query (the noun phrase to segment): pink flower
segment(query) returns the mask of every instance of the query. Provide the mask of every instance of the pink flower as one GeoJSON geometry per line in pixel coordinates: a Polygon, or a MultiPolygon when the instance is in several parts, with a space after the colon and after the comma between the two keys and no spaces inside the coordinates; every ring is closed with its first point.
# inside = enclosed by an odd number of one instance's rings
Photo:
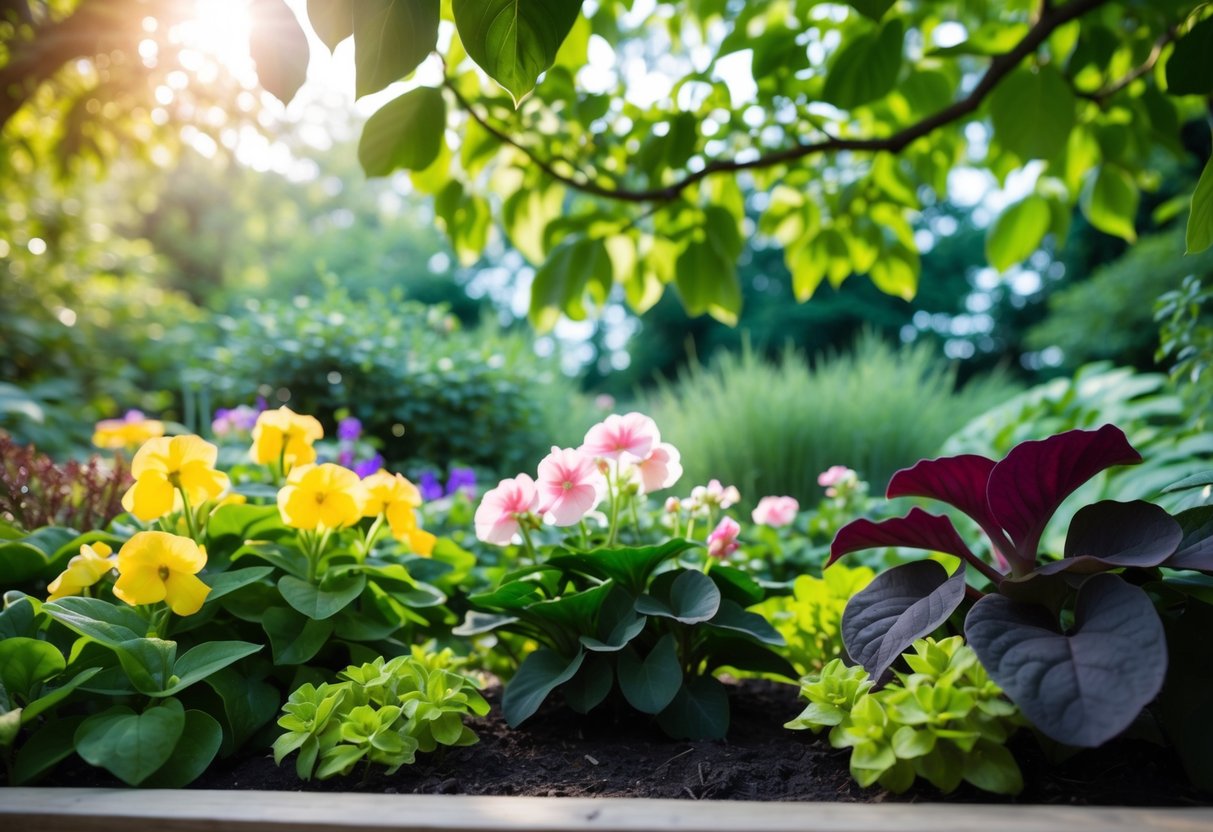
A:
{"type": "Polygon", "coordinates": [[[642,487],[644,493],[650,493],[670,487],[676,483],[683,473],[683,469],[680,463],[680,454],[675,447],[667,443],[662,443],[655,446],[648,456],[636,465],[642,487]]]}
{"type": "Polygon", "coordinates": [[[613,414],[589,429],[580,450],[587,455],[615,460],[643,461],[660,442],[660,434],[655,422],[649,417],[636,411],[622,416],[613,414]]]}
{"type": "Polygon", "coordinates": [[[678,497],[672,496],[665,501],[664,508],[665,512],[669,514],[679,514],[682,509],[682,502],[678,497]]]}
{"type": "Polygon", "coordinates": [[[713,478],[707,486],[696,486],[692,491],[691,500],[696,508],[703,506],[711,506],[726,509],[737,503],[741,499],[738,490],[735,486],[723,487],[719,480],[713,478]]]}
{"type": "Polygon", "coordinates": [[[561,449],[553,446],[551,453],[541,461],[538,467],[538,489],[541,496],[540,512],[555,526],[570,526],[576,524],[601,501],[606,489],[605,479],[599,471],[594,458],[576,449],[561,449]]]}
{"type": "Polygon", "coordinates": [[[721,560],[725,559],[739,548],[736,541],[740,531],[740,525],[734,520],[727,516],[722,518],[718,525],[709,535],[707,539],[708,555],[721,560]]]}
{"type": "Polygon", "coordinates": [[[477,537],[482,541],[499,545],[508,545],[520,530],[519,519],[536,510],[539,500],[535,482],[527,474],[521,474],[514,478],[501,480],[497,487],[486,493],[476,511],[474,521],[477,537]]]}
{"type": "Polygon", "coordinates": [[[794,521],[799,508],[798,500],[789,496],[766,496],[761,499],[752,513],[753,523],[774,527],[781,527],[789,525],[794,521]]]}
{"type": "Polygon", "coordinates": [[[835,486],[855,473],[846,466],[838,465],[834,465],[818,476],[818,484],[823,487],[835,486]]]}

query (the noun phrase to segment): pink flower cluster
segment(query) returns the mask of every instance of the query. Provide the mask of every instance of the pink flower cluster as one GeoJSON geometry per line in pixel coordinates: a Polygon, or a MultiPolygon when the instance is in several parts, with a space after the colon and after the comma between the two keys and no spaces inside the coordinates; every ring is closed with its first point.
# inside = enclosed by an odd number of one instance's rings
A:
{"type": "Polygon", "coordinates": [[[733,519],[726,516],[720,521],[715,529],[707,537],[707,552],[709,556],[721,560],[725,559],[739,548],[737,541],[740,531],[740,525],[733,519]]]}
{"type": "Polygon", "coordinates": [[[837,487],[850,481],[857,480],[857,473],[848,467],[840,465],[834,465],[818,476],[818,484],[826,489],[826,495],[831,498],[838,494],[837,487]]]}
{"type": "Polygon", "coordinates": [[[576,525],[608,496],[608,484],[605,474],[614,470],[617,483],[632,482],[640,493],[650,493],[673,485],[682,474],[679,452],[670,444],[661,442],[657,426],[650,417],[634,412],[623,415],[614,414],[590,428],[579,448],[554,448],[539,465],[537,481],[524,474],[502,481],[485,495],[476,511],[475,522],[478,539],[499,545],[508,545],[522,529],[520,523],[543,521],[559,527],[576,525]]]}
{"type": "Polygon", "coordinates": [[[795,498],[788,496],[766,496],[761,499],[751,514],[755,524],[778,528],[790,525],[794,521],[799,510],[799,503],[795,498]]]}

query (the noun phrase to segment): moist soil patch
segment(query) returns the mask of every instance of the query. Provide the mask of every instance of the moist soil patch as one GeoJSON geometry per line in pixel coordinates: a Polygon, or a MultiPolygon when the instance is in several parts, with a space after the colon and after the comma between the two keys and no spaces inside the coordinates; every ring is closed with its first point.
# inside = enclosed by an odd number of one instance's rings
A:
{"type": "MultiPolygon", "coordinates": [[[[1084,751],[1059,764],[1050,764],[1031,733],[1023,730],[1010,743],[1024,774],[1025,790],[1013,800],[985,793],[965,784],[947,796],[925,783],[897,796],[877,787],[861,789],[848,772],[849,750],[833,750],[824,736],[781,727],[804,708],[793,686],[756,681],[729,684],[732,713],[728,740],[687,742],[669,739],[649,720],[624,707],[601,706],[589,715],[579,715],[551,700],[518,729],[508,728],[500,714],[500,686],[492,685],[484,693],[494,708],[486,718],[468,720],[481,739],[477,745],[418,756],[418,762],[389,776],[376,769],[326,781],[301,782],[294,774],[293,755],[278,768],[269,754],[244,755],[218,761],[190,788],[442,794],[866,802],[905,801],[1170,806],[1210,805],[1210,797],[1189,787],[1179,762],[1167,748],[1143,741],[1119,740],[1097,750],[1084,751]]],[[[66,764],[46,786],[123,786],[102,770],[66,764]]]]}

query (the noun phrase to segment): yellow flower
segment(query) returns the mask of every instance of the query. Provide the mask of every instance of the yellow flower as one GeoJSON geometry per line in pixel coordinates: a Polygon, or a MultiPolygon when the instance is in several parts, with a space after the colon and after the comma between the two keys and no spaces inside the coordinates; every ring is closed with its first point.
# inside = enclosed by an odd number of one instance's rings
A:
{"type": "Polygon", "coordinates": [[[317,457],[312,443],[323,437],[323,428],[313,416],[301,415],[284,406],[275,410],[261,412],[252,431],[253,444],[250,450],[250,456],[254,462],[261,464],[277,463],[281,457],[287,467],[312,463],[317,457]]]}
{"type": "Polygon", "coordinates": [[[111,557],[112,551],[111,547],[101,541],[90,545],[86,543],[80,547],[80,553],[70,560],[66,569],[48,585],[48,601],[54,601],[64,597],[76,595],[85,589],[94,585],[115,567],[115,560],[111,557]]]}
{"type": "Polygon", "coordinates": [[[383,469],[363,480],[368,496],[364,512],[365,516],[385,515],[394,537],[398,540],[407,542],[414,553],[427,557],[431,555],[436,540],[435,536],[423,530],[418,526],[415,509],[422,502],[420,492],[416,486],[400,474],[390,474],[383,469]]]}
{"type": "Polygon", "coordinates": [[[137,447],[150,439],[162,437],[165,431],[162,421],[145,419],[139,411],[131,411],[122,419],[104,420],[96,423],[92,441],[96,447],[108,449],[124,449],[137,447]]]}
{"type": "Polygon", "coordinates": [[[175,614],[184,616],[194,614],[200,609],[211,590],[197,575],[207,562],[206,550],[188,538],[157,531],[138,532],[123,546],[118,555],[118,577],[113,590],[116,597],[132,606],[165,601],[175,614]]]}
{"type": "Polygon", "coordinates": [[[182,507],[181,496],[176,489],[182,489],[193,506],[217,497],[229,488],[230,482],[227,475],[214,469],[217,456],[217,447],[196,436],[178,436],[153,439],[142,446],[132,459],[131,472],[136,481],[123,497],[122,506],[144,522],[154,520],[182,507]]]}
{"type": "Polygon", "coordinates": [[[366,493],[357,474],[339,465],[327,463],[319,465],[306,465],[292,469],[285,486],[279,491],[277,501],[281,515],[286,524],[296,528],[310,530],[319,527],[334,529],[356,524],[363,515],[366,493]]]}

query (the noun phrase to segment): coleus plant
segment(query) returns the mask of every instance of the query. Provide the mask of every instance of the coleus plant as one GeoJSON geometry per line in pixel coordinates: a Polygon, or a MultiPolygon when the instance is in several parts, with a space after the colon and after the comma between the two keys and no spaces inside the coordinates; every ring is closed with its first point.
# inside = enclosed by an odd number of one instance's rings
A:
{"type": "Polygon", "coordinates": [[[1076,430],[1016,446],[999,462],[975,454],[927,460],[893,475],[886,496],[941,499],[973,519],[989,539],[993,564],[977,557],[947,517],[912,508],[906,516],[882,521],[856,520],[839,530],[832,545],[830,564],[851,552],[893,545],[948,554],[961,559],[953,575],[935,560],[914,561],[886,570],[848,603],[841,627],[848,654],[877,680],[886,679],[894,662],[911,643],[940,627],[968,598],[976,598],[964,619],[964,635],[993,679],[1041,732],[1059,742],[1082,747],[1096,747],[1125,730],[1160,691],[1167,675],[1168,655],[1163,623],[1143,585],[1160,576],[1159,566],[1213,572],[1213,526],[1198,509],[1174,517],[1147,501],[1100,501],[1080,509],[1071,521],[1061,559],[1042,558],[1038,548],[1043,530],[1061,503],[1085,482],[1109,467],[1142,462],[1120,429],[1108,424],[1096,430],[1076,430]],[[971,575],[984,591],[965,583],[971,575]]]}

